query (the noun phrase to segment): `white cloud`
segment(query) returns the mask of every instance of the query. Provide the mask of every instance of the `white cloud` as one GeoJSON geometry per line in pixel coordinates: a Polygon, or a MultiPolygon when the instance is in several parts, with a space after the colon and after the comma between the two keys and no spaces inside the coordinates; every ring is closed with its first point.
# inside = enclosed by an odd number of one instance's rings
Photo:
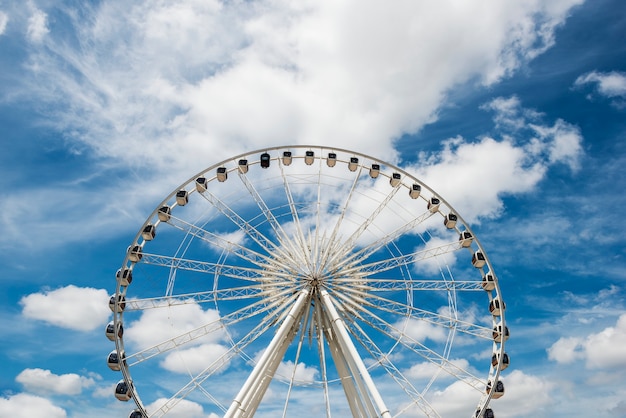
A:
{"type": "Polygon", "coordinates": [[[39,9],[34,8],[31,15],[28,20],[27,33],[27,37],[29,41],[34,43],[38,43],[42,42],[44,38],[49,32],[47,24],[47,14],[39,9]]]}
{"type": "Polygon", "coordinates": [[[42,394],[80,395],[83,389],[93,386],[95,382],[92,378],[78,375],[74,373],[59,375],[54,374],[49,370],[36,368],[34,369],[24,369],[16,378],[17,382],[23,385],[24,388],[30,392],[42,394]]]}
{"type": "Polygon", "coordinates": [[[394,326],[395,328],[403,332],[403,334],[416,341],[423,342],[427,339],[434,342],[441,342],[446,341],[448,334],[447,330],[444,327],[427,322],[419,319],[408,318],[397,322],[394,326]]]}
{"type": "Polygon", "coordinates": [[[626,344],[626,314],[622,314],[618,319],[615,326],[608,327],[597,333],[593,333],[585,338],[569,337],[562,337],[557,341],[547,350],[550,359],[559,363],[571,363],[576,360],[585,359],[587,368],[592,369],[603,369],[615,371],[626,367],[626,352],[622,349],[626,344]]]}
{"type": "Polygon", "coordinates": [[[579,359],[584,358],[584,352],[581,351],[582,347],[582,340],[575,337],[562,337],[547,350],[549,359],[557,362],[566,364],[571,363],[579,359]]]}
{"type": "Polygon", "coordinates": [[[201,372],[210,365],[217,361],[216,366],[219,367],[221,372],[228,363],[227,359],[219,359],[228,352],[228,348],[222,345],[216,344],[205,344],[185,349],[180,349],[166,355],[165,359],[160,362],[160,366],[167,370],[178,373],[186,373],[197,374],[201,372]]]}
{"type": "Polygon", "coordinates": [[[551,405],[554,399],[551,394],[555,388],[555,384],[543,377],[527,374],[520,370],[513,370],[512,372],[505,375],[502,379],[505,386],[505,393],[503,397],[495,401],[490,404],[493,409],[496,416],[504,418],[525,417],[530,416],[541,411],[545,407],[551,405]],[[532,402],[528,401],[532,398],[532,402]]]}
{"type": "Polygon", "coordinates": [[[626,73],[615,71],[605,73],[596,71],[592,71],[578,77],[575,81],[574,86],[579,87],[590,84],[595,86],[596,92],[601,95],[610,98],[626,98],[626,73]]]}
{"type": "MultiPolygon", "coordinates": [[[[465,4],[405,2],[393,8],[374,2],[356,2],[337,5],[331,1],[294,5],[286,1],[256,3],[254,8],[233,4],[190,2],[174,5],[150,1],[129,9],[124,2],[112,2],[98,8],[93,19],[75,20],[76,30],[88,48],[72,49],[58,43],[32,57],[31,63],[53,84],[39,83],[40,98],[57,102],[59,97],[67,97],[66,109],[58,114],[60,126],[84,132],[75,138],[102,156],[119,158],[119,162],[164,167],[197,165],[209,155],[219,158],[245,149],[283,142],[334,144],[340,138],[343,145],[389,157],[393,138],[418,129],[432,117],[449,88],[477,77],[488,83],[495,82],[551,45],[553,30],[566,19],[568,10],[581,0],[559,1],[559,7],[545,6],[536,1],[488,2],[481,7],[465,4]],[[126,42],[111,42],[122,37],[126,42]]],[[[44,28],[40,13],[37,28],[44,28]]]]}
{"type": "Polygon", "coordinates": [[[27,318],[40,320],[56,326],[81,331],[90,331],[105,324],[111,315],[108,305],[109,295],[105,289],[83,288],[72,285],[54,290],[31,294],[23,297],[20,301],[22,308],[22,314],[27,318]]]}
{"type": "Polygon", "coordinates": [[[417,173],[419,178],[439,193],[458,210],[466,221],[475,222],[481,217],[490,218],[498,216],[503,209],[502,195],[530,192],[544,177],[548,169],[554,164],[565,164],[572,170],[578,169],[582,153],[582,137],[579,128],[559,119],[552,126],[541,123],[541,115],[533,110],[523,108],[516,97],[494,99],[483,107],[495,111],[494,120],[499,130],[503,131],[502,139],[484,137],[476,142],[470,142],[460,137],[449,139],[443,143],[443,149],[435,155],[422,155],[417,165],[409,170],[417,173]]]}
{"type": "MultiPolygon", "coordinates": [[[[302,382],[307,383],[313,382],[316,378],[319,372],[316,367],[311,366],[307,366],[304,362],[299,362],[295,368],[294,380],[298,382],[302,382]]],[[[294,372],[294,362],[291,360],[280,362],[278,369],[277,367],[276,375],[284,379],[291,379],[292,375],[294,372]]]]}
{"type": "Polygon", "coordinates": [[[55,405],[49,400],[41,397],[22,393],[5,398],[0,396],[0,416],[18,418],[46,417],[47,418],[66,418],[67,414],[65,410],[55,405]]]}
{"type": "MultiPolygon", "coordinates": [[[[213,414],[209,415],[205,414],[201,405],[189,400],[183,399],[178,402],[174,408],[168,411],[167,416],[174,418],[218,418],[213,414]]],[[[146,405],[146,409],[149,413],[157,410],[165,404],[169,400],[165,398],[160,398],[150,404],[146,405]]]]}
{"type": "Polygon", "coordinates": [[[4,33],[6,29],[9,18],[6,12],[2,11],[0,11],[0,35],[4,34],[4,33]]]}
{"type": "MultiPolygon", "coordinates": [[[[219,318],[218,311],[211,309],[204,310],[196,303],[190,302],[185,304],[166,306],[156,309],[145,310],[138,319],[131,322],[125,326],[124,337],[126,344],[133,344],[139,349],[147,348],[207,324],[218,324],[219,318]]],[[[191,343],[200,345],[220,341],[224,336],[224,331],[220,328],[191,343]]],[[[168,363],[173,367],[175,363],[168,363]]],[[[198,354],[191,352],[192,355],[198,354]]]]}
{"type": "MultiPolygon", "coordinates": [[[[423,362],[421,363],[417,363],[413,365],[405,372],[403,372],[406,376],[415,379],[429,379],[436,374],[440,372],[441,366],[437,364],[429,362],[423,362]]],[[[476,372],[472,370],[468,360],[464,359],[453,359],[449,362],[459,368],[467,371],[476,372]]],[[[443,378],[449,377],[445,372],[441,374],[443,378]]]]}

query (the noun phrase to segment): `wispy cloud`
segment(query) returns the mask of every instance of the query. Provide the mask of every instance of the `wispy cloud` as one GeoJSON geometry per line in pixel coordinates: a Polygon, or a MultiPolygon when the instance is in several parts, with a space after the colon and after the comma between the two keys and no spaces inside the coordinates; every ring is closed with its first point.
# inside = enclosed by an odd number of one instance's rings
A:
{"type": "Polygon", "coordinates": [[[9,20],[9,17],[6,12],[2,11],[0,11],[0,35],[4,34],[5,31],[9,20]]]}
{"type": "MultiPolygon", "coordinates": [[[[613,105],[620,108],[626,105],[626,73],[617,71],[607,72],[593,71],[582,75],[577,78],[574,83],[574,86],[580,88],[587,85],[593,85],[596,94],[602,96],[613,99],[613,105]]],[[[590,99],[594,98],[592,94],[586,96],[590,99]]]]}
{"type": "Polygon", "coordinates": [[[33,7],[32,13],[28,20],[27,33],[27,38],[30,42],[35,43],[41,43],[46,35],[49,33],[47,14],[41,10],[33,7]]]}

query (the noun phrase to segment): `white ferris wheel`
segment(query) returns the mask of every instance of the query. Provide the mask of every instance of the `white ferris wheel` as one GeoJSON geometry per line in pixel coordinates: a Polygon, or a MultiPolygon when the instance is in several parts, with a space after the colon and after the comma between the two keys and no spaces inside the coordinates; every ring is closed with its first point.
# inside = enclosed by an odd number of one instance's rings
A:
{"type": "Polygon", "coordinates": [[[106,360],[110,368],[122,374],[114,392],[117,399],[136,403],[129,417],[197,416],[198,408],[210,417],[473,417],[494,417],[490,401],[505,394],[501,373],[510,363],[504,346],[509,334],[498,280],[480,243],[458,213],[427,185],[398,167],[354,151],[316,146],[290,146],[265,149],[236,156],[207,168],[178,187],[152,212],[135,237],[116,276],[117,287],[109,303],[114,316],[105,333],[116,345],[106,360]]]}

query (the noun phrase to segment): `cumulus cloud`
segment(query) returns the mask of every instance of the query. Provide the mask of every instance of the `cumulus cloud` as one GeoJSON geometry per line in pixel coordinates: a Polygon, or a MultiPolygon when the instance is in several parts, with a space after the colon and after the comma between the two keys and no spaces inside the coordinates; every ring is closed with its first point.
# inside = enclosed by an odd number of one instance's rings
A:
{"type": "Polygon", "coordinates": [[[54,418],[66,418],[67,414],[65,410],[55,405],[49,400],[45,398],[24,393],[20,393],[6,398],[0,396],[0,416],[19,418],[41,417],[54,418]]]}
{"type": "Polygon", "coordinates": [[[53,325],[79,331],[90,331],[99,327],[107,322],[111,313],[108,307],[109,295],[105,289],[83,288],[72,285],[68,286],[54,290],[49,290],[24,296],[20,301],[22,308],[22,313],[26,318],[40,320],[53,325]]]}
{"type": "Polygon", "coordinates": [[[416,341],[421,342],[428,340],[435,342],[441,342],[446,341],[448,335],[447,330],[440,326],[418,319],[408,318],[393,325],[397,329],[403,331],[403,334],[416,341]]]}
{"type": "MultiPolygon", "coordinates": [[[[167,412],[167,417],[171,416],[173,418],[218,418],[215,414],[208,415],[204,413],[203,408],[200,404],[186,399],[182,399],[177,403],[175,407],[167,412]]],[[[164,405],[169,400],[166,398],[160,398],[145,407],[149,413],[156,411],[164,405]]]]}
{"type": "Polygon", "coordinates": [[[518,98],[514,96],[509,98],[497,98],[483,106],[487,110],[494,111],[494,120],[501,135],[500,139],[485,136],[474,142],[458,137],[444,141],[442,150],[437,153],[428,155],[422,154],[416,166],[411,168],[426,183],[443,196],[470,222],[476,222],[480,217],[489,218],[498,216],[503,210],[502,196],[508,194],[525,193],[531,191],[545,176],[548,169],[555,164],[564,164],[572,170],[577,170],[583,153],[582,146],[583,139],[579,128],[559,119],[552,125],[542,122],[540,114],[535,111],[523,108],[518,98]]]}
{"type": "Polygon", "coordinates": [[[30,392],[41,394],[79,395],[84,388],[92,387],[95,383],[93,378],[78,375],[74,373],[59,375],[55,374],[48,370],[36,368],[34,369],[25,369],[16,377],[16,381],[24,386],[24,388],[30,392]]]}
{"type": "Polygon", "coordinates": [[[622,314],[618,319],[615,325],[607,328],[597,333],[591,334],[585,338],[573,337],[562,337],[551,346],[547,351],[550,359],[559,363],[569,364],[577,360],[584,359],[589,369],[609,369],[613,370],[626,368],[626,354],[623,349],[626,344],[626,314],[622,314]]]}
{"type": "MultiPolygon", "coordinates": [[[[126,324],[124,337],[127,344],[132,344],[139,349],[144,349],[200,327],[200,326],[213,324],[216,331],[205,335],[190,344],[209,344],[219,342],[225,335],[219,323],[220,316],[216,310],[212,309],[203,310],[199,304],[190,302],[185,304],[176,305],[143,311],[138,319],[126,324]]],[[[188,354],[195,358],[201,353],[193,351],[188,354]]],[[[177,363],[172,359],[167,364],[174,368],[177,363]]],[[[197,351],[210,350],[211,346],[207,346],[197,351]]]]}
{"type": "Polygon", "coordinates": [[[49,33],[47,14],[41,10],[34,8],[31,15],[28,20],[27,33],[27,38],[30,42],[37,43],[41,43],[46,35],[49,33]]]}
{"type": "MultiPolygon", "coordinates": [[[[596,94],[609,98],[616,99],[613,104],[621,108],[626,102],[626,73],[617,71],[603,72],[593,71],[582,75],[577,78],[574,83],[574,87],[582,87],[588,85],[592,85],[595,89],[596,94]]],[[[592,98],[591,94],[588,98],[592,98]]]]}
{"type": "Polygon", "coordinates": [[[4,11],[0,11],[0,35],[4,34],[4,33],[6,29],[9,18],[8,16],[4,11]]]}
{"type": "Polygon", "coordinates": [[[222,345],[216,344],[204,344],[199,346],[178,350],[167,355],[164,360],[160,362],[160,366],[167,370],[178,373],[184,373],[198,374],[214,363],[216,368],[219,368],[222,372],[224,367],[228,365],[228,357],[222,357],[228,352],[228,348],[222,345]]]}
{"type": "Polygon", "coordinates": [[[494,411],[498,417],[508,417],[510,418],[531,416],[551,404],[554,400],[550,393],[555,389],[555,384],[548,379],[526,373],[521,370],[515,370],[506,374],[502,379],[505,386],[505,394],[503,397],[492,404],[494,411]],[[528,401],[532,398],[532,402],[528,401]]]}
{"type": "Polygon", "coordinates": [[[290,360],[280,363],[277,369],[276,374],[284,379],[291,379],[293,375],[295,381],[308,383],[313,382],[316,378],[319,372],[316,368],[312,366],[308,366],[304,363],[300,362],[296,365],[294,371],[294,362],[290,360]]]}

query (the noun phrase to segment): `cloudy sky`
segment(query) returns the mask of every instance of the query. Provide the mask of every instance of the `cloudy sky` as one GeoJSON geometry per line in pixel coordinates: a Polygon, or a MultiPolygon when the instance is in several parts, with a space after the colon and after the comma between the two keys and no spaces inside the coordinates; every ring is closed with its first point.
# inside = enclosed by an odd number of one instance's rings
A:
{"type": "MultiPolygon", "coordinates": [[[[432,186],[470,222],[498,271],[512,336],[506,348],[514,362],[507,372],[507,395],[493,403],[498,417],[625,416],[626,328],[626,243],[623,210],[626,204],[626,17],[621,0],[349,1],[137,1],[96,1],[0,1],[0,277],[5,289],[0,294],[0,351],[4,360],[0,377],[0,415],[16,417],[123,417],[130,409],[111,395],[119,376],[109,370],[104,361],[111,348],[102,331],[112,316],[106,301],[115,288],[115,275],[137,230],[162,199],[192,174],[239,153],[286,144],[338,145],[397,164],[432,186]]],[[[192,404],[187,416],[210,416],[192,404]]]]}

